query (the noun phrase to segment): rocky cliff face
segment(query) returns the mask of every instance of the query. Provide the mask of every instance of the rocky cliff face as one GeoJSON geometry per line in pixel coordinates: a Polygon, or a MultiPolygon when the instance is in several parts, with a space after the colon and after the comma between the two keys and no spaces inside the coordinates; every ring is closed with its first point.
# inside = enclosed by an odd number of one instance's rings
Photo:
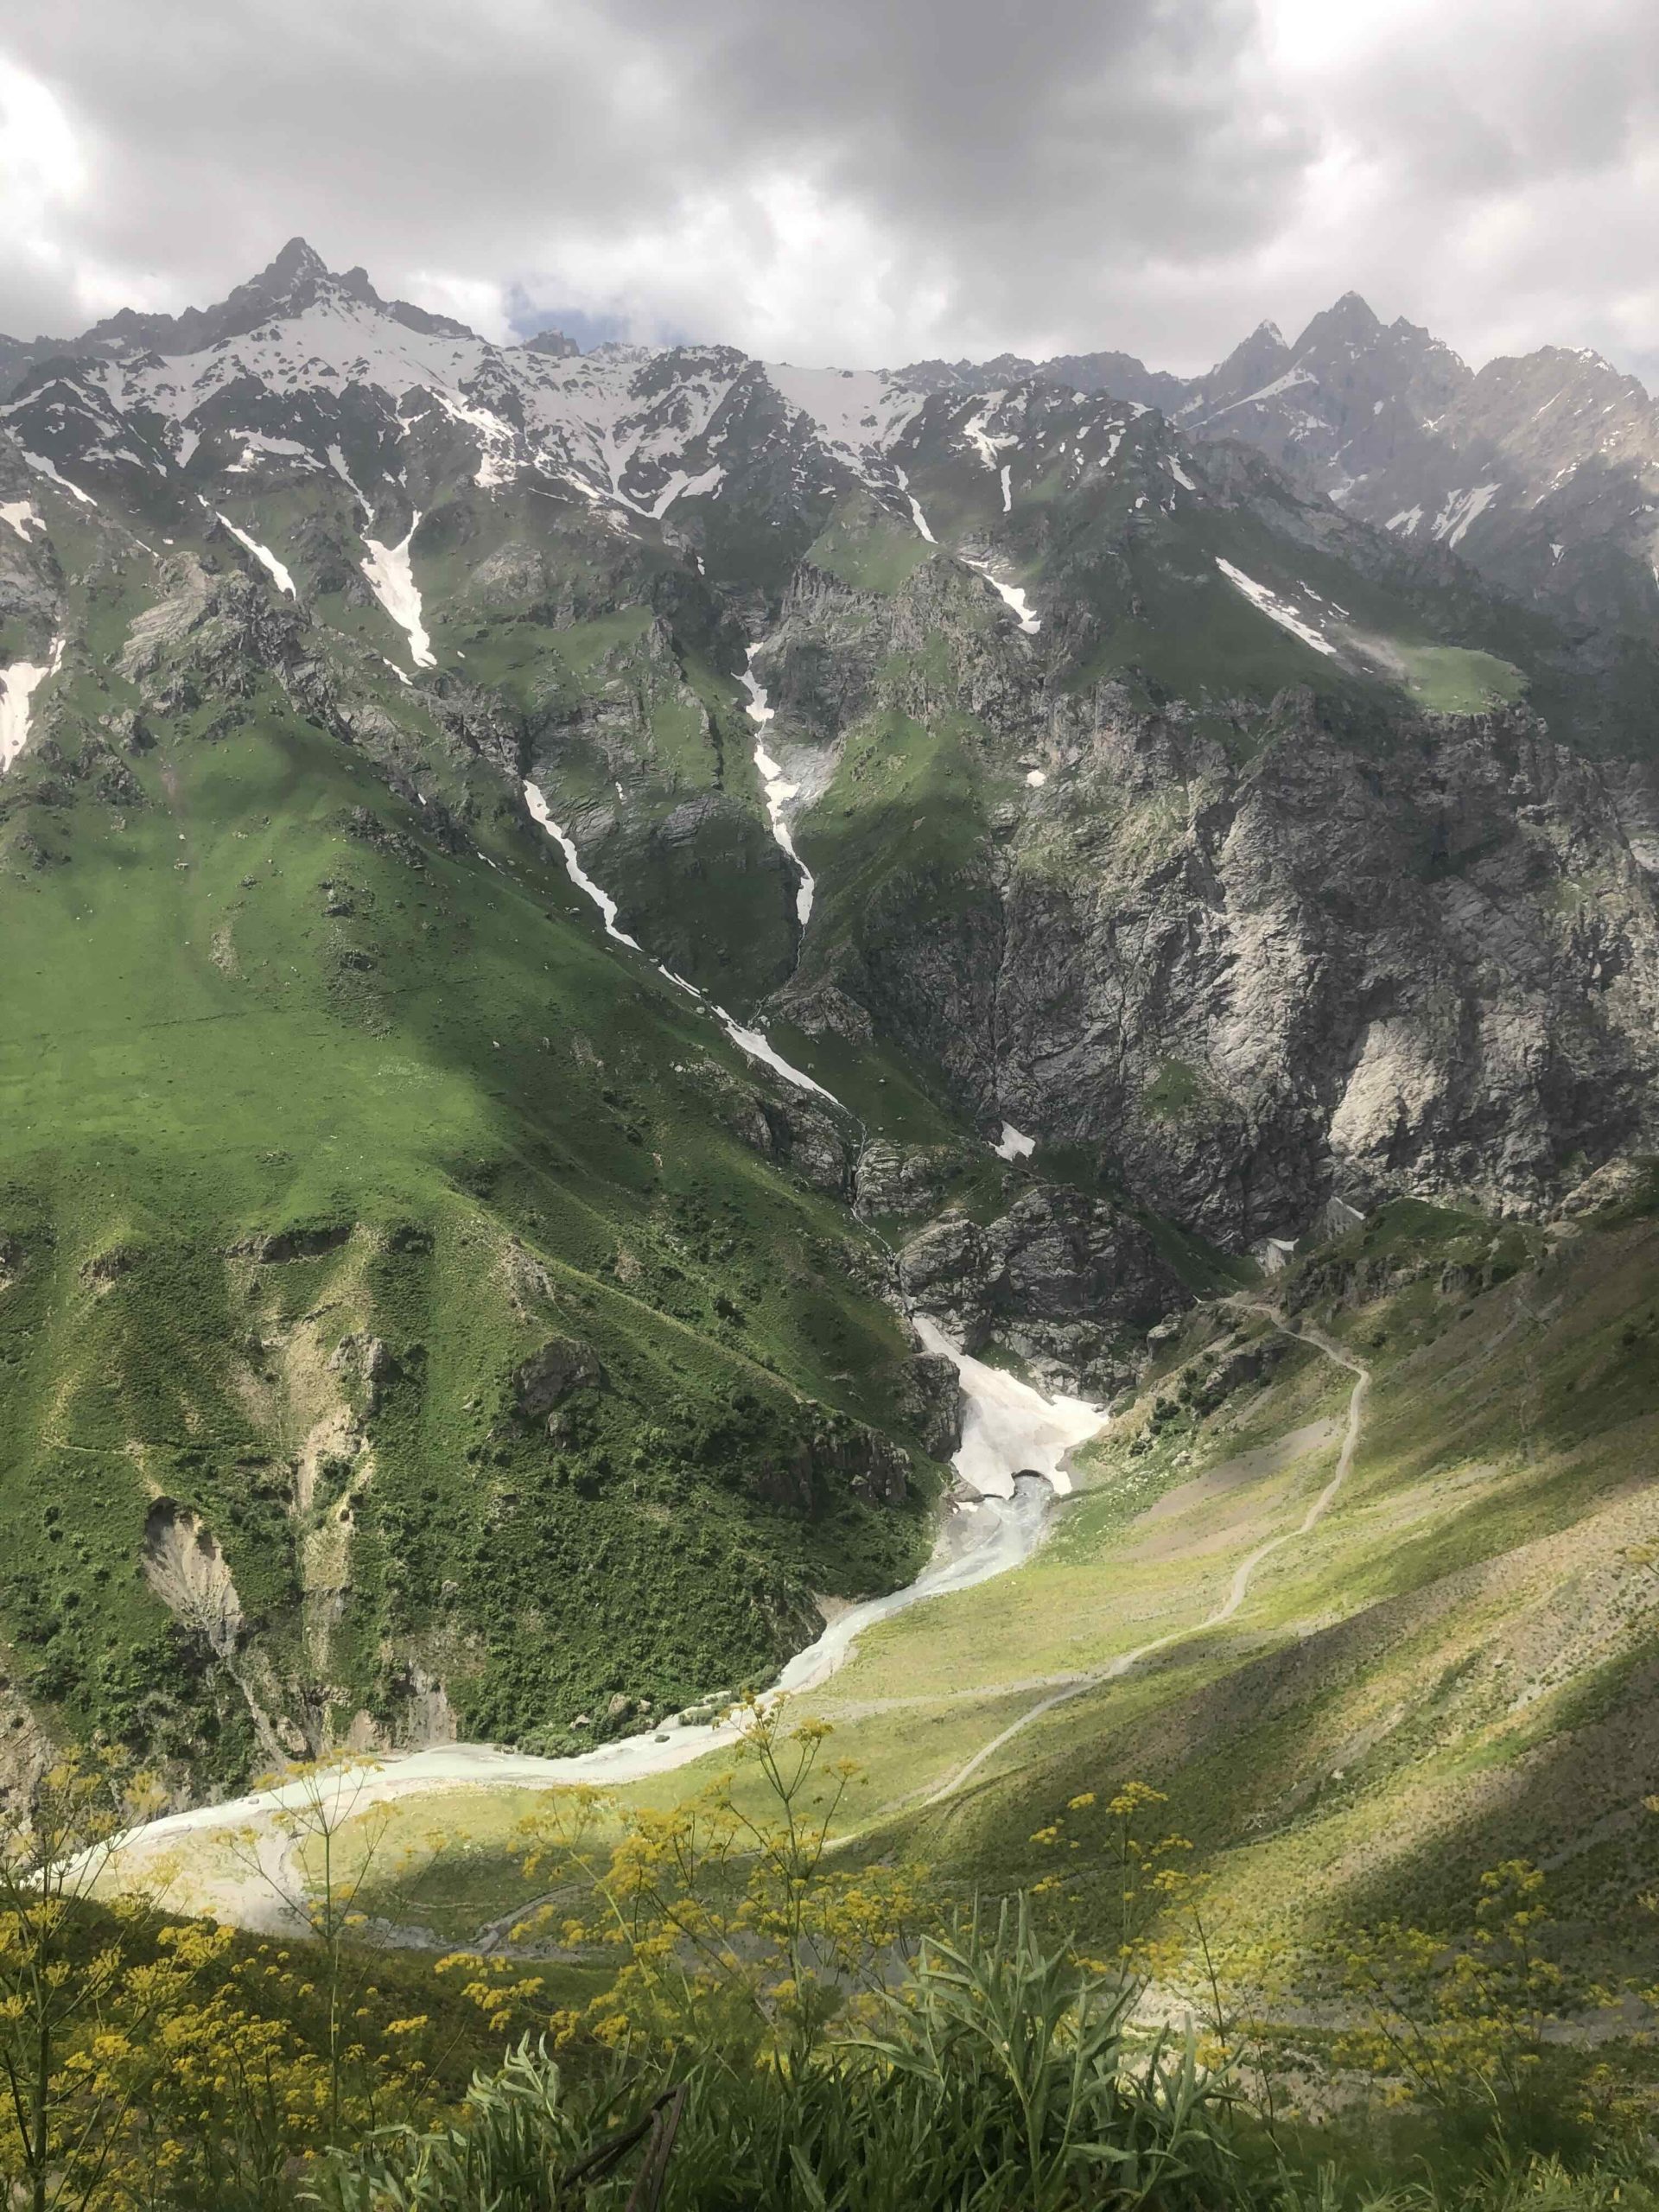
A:
{"type": "Polygon", "coordinates": [[[1287,690],[1229,728],[1177,702],[1147,712],[1120,682],[1058,692],[1018,632],[987,628],[931,573],[877,613],[813,578],[791,600],[774,645],[779,691],[802,744],[858,746],[885,715],[957,711],[980,725],[968,754],[982,797],[977,834],[943,863],[894,864],[838,935],[830,928],[786,998],[808,1022],[824,986],[936,1062],[970,1115],[1077,1147],[1161,1211],[1235,1249],[1305,1230],[1333,1192],[1363,1207],[1402,1189],[1462,1194],[1496,1206],[1537,1206],[1581,1166],[1652,1139],[1659,941],[1652,878],[1632,847],[1622,776],[1556,744],[1527,709],[1409,719],[1369,734],[1342,728],[1308,690],[1287,690]],[[909,659],[923,636],[948,674],[909,659]]]}
{"type": "Polygon", "coordinates": [[[1143,1361],[1146,1332],[1187,1300],[1187,1294],[1144,1228],[1121,1207],[1070,1188],[1039,1185],[1024,1192],[1007,1212],[982,1226],[962,1212],[947,1213],[912,1236],[898,1254],[898,1279],[906,1302],[946,1325],[971,1352],[997,1339],[1021,1356],[1039,1376],[1081,1383],[1104,1399],[1130,1382],[1143,1361]]]}

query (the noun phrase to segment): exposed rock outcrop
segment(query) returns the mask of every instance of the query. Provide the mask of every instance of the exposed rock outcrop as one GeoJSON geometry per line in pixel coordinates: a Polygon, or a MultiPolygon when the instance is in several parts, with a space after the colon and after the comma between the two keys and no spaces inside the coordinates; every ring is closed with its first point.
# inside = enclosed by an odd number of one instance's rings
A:
{"type": "Polygon", "coordinates": [[[565,1338],[551,1338],[516,1370],[513,1381],[515,1408],[523,1419],[534,1422],[545,1419],[575,1390],[606,1387],[604,1367],[589,1346],[565,1338]]]}
{"type": "Polygon", "coordinates": [[[948,1213],[917,1233],[899,1252],[899,1279],[907,1302],[945,1326],[970,1351],[997,1335],[1025,1357],[1036,1371],[1109,1395],[1134,1376],[1145,1332],[1166,1314],[1190,1302],[1189,1295],[1140,1222],[1104,1201],[1063,1186],[1039,1185],[1022,1194],[1005,1215],[982,1227],[961,1212],[948,1213]]]}

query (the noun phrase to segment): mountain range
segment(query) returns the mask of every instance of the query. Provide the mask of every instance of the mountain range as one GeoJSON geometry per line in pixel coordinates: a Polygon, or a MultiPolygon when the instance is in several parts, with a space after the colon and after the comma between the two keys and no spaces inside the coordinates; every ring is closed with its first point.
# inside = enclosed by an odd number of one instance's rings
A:
{"type": "Polygon", "coordinates": [[[728,346],[499,346],[327,268],[298,239],[218,308],[110,320],[70,343],[0,343],[0,893],[8,959],[0,1077],[0,1518],[16,1567],[0,1605],[16,1758],[68,1727],[121,1732],[200,1789],[303,1748],[467,1734],[562,1751],[767,1675],[833,1608],[915,1571],[962,1433],[954,1353],[978,1354],[1042,1386],[1126,1403],[1171,1317],[1408,1200],[1537,1222],[1659,1145],[1659,683],[1650,500],[1659,432],[1647,395],[1594,357],[1550,350],[1480,370],[1349,295],[1290,345],[1266,325],[1206,378],[1174,379],[1119,353],[853,372],[759,362],[728,346]]]}

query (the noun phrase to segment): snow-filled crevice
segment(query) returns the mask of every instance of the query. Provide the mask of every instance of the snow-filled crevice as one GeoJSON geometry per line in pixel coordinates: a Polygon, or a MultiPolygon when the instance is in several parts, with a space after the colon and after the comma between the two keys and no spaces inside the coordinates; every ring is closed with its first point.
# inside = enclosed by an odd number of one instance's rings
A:
{"type": "Polygon", "coordinates": [[[766,750],[766,732],[776,714],[768,702],[768,694],[753,674],[753,662],[759,645],[752,645],[747,649],[746,665],[740,678],[749,696],[746,712],[756,728],[753,758],[760,774],[774,839],[799,873],[795,910],[799,926],[804,932],[810,917],[815,889],[814,879],[796,849],[785,813],[787,803],[798,796],[798,786],[787,780],[781,766],[766,750]]]}

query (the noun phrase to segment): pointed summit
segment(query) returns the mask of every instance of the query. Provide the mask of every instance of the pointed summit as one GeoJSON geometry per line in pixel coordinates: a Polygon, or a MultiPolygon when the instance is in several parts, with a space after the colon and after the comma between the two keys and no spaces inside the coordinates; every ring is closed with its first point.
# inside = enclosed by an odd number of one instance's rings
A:
{"type": "Polygon", "coordinates": [[[251,282],[275,292],[304,280],[328,275],[327,264],[305,238],[296,235],[289,239],[265,269],[251,282]]]}
{"type": "Polygon", "coordinates": [[[207,311],[219,321],[219,336],[238,336],[275,312],[302,313],[323,290],[338,283],[321,257],[302,236],[291,238],[265,269],[234,289],[219,308],[207,311]]]}
{"type": "Polygon", "coordinates": [[[1355,349],[1371,346],[1381,334],[1384,327],[1367,302],[1356,291],[1347,291],[1332,306],[1313,317],[1295,343],[1294,354],[1299,360],[1305,355],[1324,353],[1338,348],[1355,349]]]}
{"type": "Polygon", "coordinates": [[[1265,321],[1200,383],[1192,410],[1206,416],[1229,410],[1277,385],[1291,366],[1291,353],[1277,326],[1265,321]]]}
{"type": "Polygon", "coordinates": [[[207,308],[188,308],[177,315],[137,314],[127,308],[98,323],[68,349],[122,356],[149,350],[168,356],[198,353],[220,341],[245,336],[272,320],[302,315],[321,299],[352,302],[420,332],[465,338],[474,335],[463,324],[404,302],[383,300],[361,267],[334,273],[308,241],[298,235],[290,238],[263,270],[234,288],[225,300],[207,308]]]}

